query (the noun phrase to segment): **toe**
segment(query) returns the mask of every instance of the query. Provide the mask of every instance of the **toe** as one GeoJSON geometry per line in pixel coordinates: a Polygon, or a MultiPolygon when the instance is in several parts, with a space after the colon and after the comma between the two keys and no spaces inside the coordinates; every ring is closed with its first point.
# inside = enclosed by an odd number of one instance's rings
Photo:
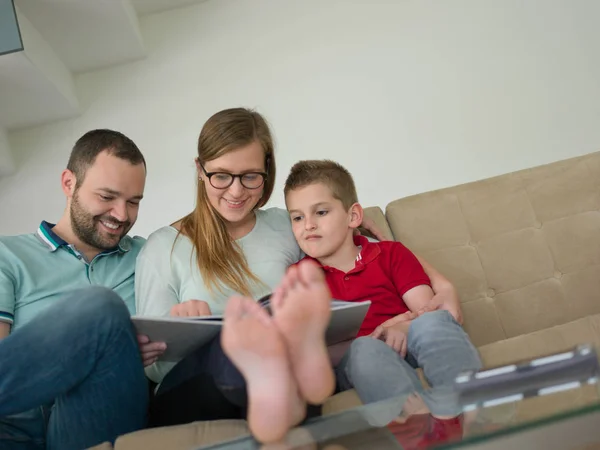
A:
{"type": "Polygon", "coordinates": [[[271,318],[268,313],[266,309],[262,307],[262,306],[252,299],[249,298],[245,300],[245,311],[246,315],[254,318],[261,321],[263,325],[270,326],[271,324],[271,318]]]}
{"type": "Polygon", "coordinates": [[[325,279],[322,268],[312,261],[308,260],[300,262],[298,269],[299,277],[303,283],[307,285],[312,284],[324,283],[325,279]]]}
{"type": "Polygon", "coordinates": [[[275,290],[272,295],[270,299],[270,303],[271,309],[274,313],[280,309],[283,305],[283,301],[285,296],[285,289],[281,283],[275,290]]]}
{"type": "Polygon", "coordinates": [[[297,265],[292,265],[288,270],[282,282],[282,286],[286,292],[291,290],[295,288],[298,283],[299,279],[299,273],[297,265]]]}

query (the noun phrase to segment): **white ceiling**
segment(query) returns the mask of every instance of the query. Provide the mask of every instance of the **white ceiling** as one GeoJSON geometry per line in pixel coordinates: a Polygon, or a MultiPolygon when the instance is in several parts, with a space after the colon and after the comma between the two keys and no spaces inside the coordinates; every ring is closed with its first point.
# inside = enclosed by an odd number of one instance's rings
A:
{"type": "Polygon", "coordinates": [[[138,20],[136,12],[128,1],[110,0],[16,0],[15,3],[20,11],[51,47],[68,69],[74,73],[93,70],[116,64],[127,62],[144,56],[144,47],[138,24],[138,20]]]}
{"type": "Polygon", "coordinates": [[[44,123],[50,119],[55,120],[74,116],[78,111],[77,99],[72,92],[66,92],[33,63],[23,52],[4,55],[0,57],[0,117],[0,121],[5,129],[17,128],[26,124],[30,126],[44,123]]]}
{"type": "MultiPolygon", "coordinates": [[[[140,32],[138,17],[208,1],[204,0],[15,0],[20,31],[22,36],[24,51],[0,56],[0,137],[8,130],[37,125],[79,115],[79,104],[73,84],[73,76],[78,73],[96,70],[141,59],[146,56],[143,38],[140,32]]],[[[15,169],[8,164],[10,153],[4,138],[0,144],[0,177],[15,169]]]]}

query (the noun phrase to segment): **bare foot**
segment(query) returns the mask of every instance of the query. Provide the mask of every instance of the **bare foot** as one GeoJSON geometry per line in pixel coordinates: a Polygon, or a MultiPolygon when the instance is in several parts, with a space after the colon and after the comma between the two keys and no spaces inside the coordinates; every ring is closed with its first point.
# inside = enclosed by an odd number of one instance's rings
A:
{"type": "Polygon", "coordinates": [[[303,419],[306,405],[299,397],[297,384],[292,372],[286,349],[285,342],[267,312],[251,299],[242,297],[232,297],[228,302],[225,310],[221,341],[224,352],[242,373],[246,381],[248,394],[248,421],[250,430],[257,440],[266,443],[282,440],[291,427],[303,419]]]}
{"type": "Polygon", "coordinates": [[[313,261],[303,261],[289,269],[280,286],[274,293],[271,299],[273,319],[285,341],[301,396],[308,402],[315,404],[321,404],[334,392],[335,380],[325,341],[325,334],[331,315],[330,306],[331,296],[321,269],[313,261]]]}

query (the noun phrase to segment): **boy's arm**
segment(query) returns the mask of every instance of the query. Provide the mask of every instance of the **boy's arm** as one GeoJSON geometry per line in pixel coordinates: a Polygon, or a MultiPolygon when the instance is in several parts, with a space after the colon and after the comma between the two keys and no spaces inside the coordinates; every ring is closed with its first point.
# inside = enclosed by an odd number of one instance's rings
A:
{"type": "MultiPolygon", "coordinates": [[[[434,299],[427,309],[420,312],[422,313],[439,309],[444,309],[448,310],[459,324],[463,323],[462,312],[458,293],[453,284],[424,259],[418,255],[414,255],[419,261],[430,280],[432,289],[434,293],[434,299]]],[[[364,229],[368,231],[378,240],[382,242],[388,240],[372,219],[365,217],[361,225],[364,229]]],[[[407,319],[409,314],[405,312],[407,319]]]]}
{"type": "MultiPolygon", "coordinates": [[[[433,307],[432,302],[434,295],[432,288],[427,285],[419,285],[405,292],[405,294],[401,297],[410,311],[395,316],[381,324],[381,329],[387,328],[400,323],[403,323],[403,330],[406,334],[412,320],[413,320],[423,313],[438,309],[437,307],[433,307]]],[[[374,334],[374,335],[383,331],[378,328],[374,334]]]]}
{"type": "Polygon", "coordinates": [[[410,311],[398,315],[388,320],[381,325],[383,329],[402,322],[408,322],[405,324],[407,328],[410,321],[417,317],[419,313],[429,308],[434,294],[430,284],[430,280],[415,255],[400,242],[393,243],[381,243],[382,248],[386,247],[384,251],[388,252],[387,259],[388,264],[387,273],[395,287],[399,297],[400,297],[410,311]]]}
{"type": "Polygon", "coordinates": [[[432,288],[428,285],[420,285],[408,290],[402,297],[403,300],[410,311],[418,315],[420,311],[426,310],[431,304],[432,299],[434,298],[434,294],[432,288]]]}

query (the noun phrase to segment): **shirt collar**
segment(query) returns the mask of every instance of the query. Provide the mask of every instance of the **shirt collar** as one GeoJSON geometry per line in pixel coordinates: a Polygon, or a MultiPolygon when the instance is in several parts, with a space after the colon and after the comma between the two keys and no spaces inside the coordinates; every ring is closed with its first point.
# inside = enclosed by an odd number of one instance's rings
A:
{"type": "MultiPolygon", "coordinates": [[[[380,247],[375,243],[371,242],[365,237],[361,235],[354,236],[354,244],[361,247],[361,250],[355,262],[355,267],[349,272],[356,272],[360,271],[369,263],[376,259],[380,255],[381,251],[380,247]]],[[[331,267],[322,265],[317,259],[307,256],[321,266],[324,270],[332,272],[333,271],[339,271],[338,269],[331,267]]]]}
{"type": "Polygon", "coordinates": [[[59,247],[68,245],[68,243],[58,236],[52,229],[55,225],[50,223],[46,221],[42,221],[38,229],[36,234],[39,240],[48,247],[51,252],[56,251],[59,247]]]}
{"type": "Polygon", "coordinates": [[[370,241],[364,236],[360,235],[356,235],[354,238],[354,244],[358,246],[362,247],[361,251],[358,256],[356,266],[362,265],[363,266],[371,262],[377,258],[381,252],[380,246],[375,243],[370,241]]]}
{"type": "MultiPolygon", "coordinates": [[[[72,247],[54,232],[52,228],[56,225],[46,221],[42,221],[36,233],[36,235],[41,242],[52,252],[56,251],[59,247],[67,246],[72,247]]],[[[106,250],[100,253],[111,253],[116,250],[125,253],[131,250],[131,238],[128,236],[124,236],[120,241],[117,247],[118,248],[106,250]]]]}

